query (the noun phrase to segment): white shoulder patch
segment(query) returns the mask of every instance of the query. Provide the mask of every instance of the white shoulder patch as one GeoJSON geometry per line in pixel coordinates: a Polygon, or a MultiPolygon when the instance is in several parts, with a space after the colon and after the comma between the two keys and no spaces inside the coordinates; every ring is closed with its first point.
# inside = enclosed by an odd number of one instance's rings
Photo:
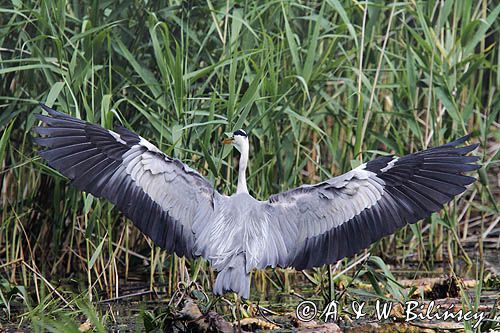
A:
{"type": "Polygon", "coordinates": [[[142,137],[140,136],[139,135],[140,139],[139,145],[141,145],[145,147],[149,150],[153,152],[160,153],[162,153],[158,148],[142,137]]]}
{"type": "Polygon", "coordinates": [[[380,169],[381,172],[385,172],[392,168],[397,161],[398,161],[398,157],[393,157],[393,161],[392,159],[385,167],[380,169]]]}
{"type": "Polygon", "coordinates": [[[126,142],[120,138],[122,137],[117,133],[110,130],[107,131],[111,134],[109,135],[112,135],[115,139],[115,140],[125,145],[126,145],[126,142]]]}

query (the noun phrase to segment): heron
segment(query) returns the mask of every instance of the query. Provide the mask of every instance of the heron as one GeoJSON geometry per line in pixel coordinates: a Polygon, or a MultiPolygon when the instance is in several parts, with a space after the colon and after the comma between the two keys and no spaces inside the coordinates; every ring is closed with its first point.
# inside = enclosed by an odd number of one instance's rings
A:
{"type": "Polygon", "coordinates": [[[43,125],[34,127],[34,131],[40,135],[33,141],[46,148],[38,153],[53,168],[69,179],[74,187],[110,201],[159,247],[180,257],[205,258],[218,273],[212,290],[217,296],[231,291],[248,300],[250,295],[250,275],[253,270],[269,267],[292,268],[302,270],[333,263],[343,258],[352,256],[376,241],[408,224],[415,223],[440,210],[457,195],[463,193],[476,179],[463,173],[477,170],[479,157],[467,155],[479,144],[465,145],[471,134],[446,144],[400,157],[394,156],[381,156],[360,165],[344,174],[310,185],[306,184],[271,196],[266,200],[258,200],[249,194],[246,179],[246,172],[249,160],[249,135],[242,129],[235,130],[223,143],[232,145],[240,152],[236,192],[231,195],[220,194],[206,178],[179,160],[166,155],[150,142],[122,126],[117,126],[112,130],[78,119],[41,104],[46,113],[36,115],[43,125]]]}

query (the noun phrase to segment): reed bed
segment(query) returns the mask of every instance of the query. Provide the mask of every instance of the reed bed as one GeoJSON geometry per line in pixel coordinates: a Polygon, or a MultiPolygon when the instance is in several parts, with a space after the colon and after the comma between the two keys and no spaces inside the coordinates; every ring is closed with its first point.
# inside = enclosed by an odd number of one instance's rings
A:
{"type": "Polygon", "coordinates": [[[465,194],[429,219],[407,227],[373,245],[369,259],[364,253],[332,265],[300,273],[285,269],[269,269],[253,274],[252,291],[255,300],[268,301],[272,295],[305,294],[325,300],[337,298],[344,301],[357,297],[388,297],[399,301],[411,296],[392,275],[391,269],[414,264],[411,276],[433,272],[438,263],[446,275],[461,277],[456,268],[465,266],[478,282],[471,297],[462,289],[462,303],[478,308],[480,295],[494,284],[489,268],[486,257],[499,250],[498,198],[500,81],[499,22],[500,5],[493,1],[323,1],[123,1],[119,2],[44,0],[35,2],[3,1],[0,7],[0,219],[0,326],[10,324],[42,331],[77,331],[82,317],[89,319],[94,330],[101,331],[114,320],[112,311],[98,303],[128,294],[127,285],[138,279],[167,300],[181,287],[194,282],[202,290],[210,291],[215,274],[204,260],[188,260],[160,251],[108,202],[71,188],[69,182],[39,159],[32,138],[40,101],[76,117],[110,128],[119,123],[148,139],[169,155],[181,159],[213,182],[218,190],[228,194],[235,191],[237,154],[219,143],[224,134],[243,127],[249,133],[251,146],[248,184],[251,194],[260,199],[304,183],[314,183],[344,172],[380,154],[404,154],[443,143],[472,132],[482,164],[475,183],[465,194]],[[375,288],[364,292],[355,284],[364,280],[375,288]]]}

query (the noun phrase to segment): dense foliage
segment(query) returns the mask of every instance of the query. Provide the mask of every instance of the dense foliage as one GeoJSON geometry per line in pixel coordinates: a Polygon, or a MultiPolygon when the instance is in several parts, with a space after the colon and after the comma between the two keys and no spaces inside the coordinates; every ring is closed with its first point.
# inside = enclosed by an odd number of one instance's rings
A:
{"type": "MultiPolygon", "coordinates": [[[[151,286],[165,287],[170,295],[179,281],[195,280],[209,291],[215,275],[204,261],[185,261],[156,249],[109,203],[72,189],[67,181],[41,161],[31,140],[40,102],[107,128],[120,123],[150,140],[168,154],[184,161],[215,183],[218,190],[228,194],[236,190],[235,152],[219,143],[226,133],[242,127],[250,134],[251,158],[248,183],[251,194],[260,199],[303,183],[313,183],[341,173],[379,154],[403,154],[449,141],[472,131],[481,145],[476,153],[484,159],[479,180],[461,199],[423,223],[408,227],[374,247],[373,252],[394,263],[412,259],[423,264],[420,269],[432,269],[432,261],[446,259],[452,272],[455,259],[475,264],[477,275],[482,274],[481,263],[468,257],[461,241],[476,234],[469,221],[479,221],[483,233],[497,213],[497,187],[487,179],[498,171],[500,56],[498,45],[500,6],[491,0],[389,2],[376,0],[369,2],[329,0],[324,2],[284,1],[46,1],[27,2],[2,0],[0,7],[0,187],[0,311],[10,316],[9,295],[23,295],[25,304],[35,317],[44,313],[47,304],[63,304],[67,290],[78,291],[94,300],[117,296],[122,285],[120,277],[149,273],[151,286]]],[[[270,270],[254,274],[254,292],[265,299],[265,288],[287,292],[292,288],[300,292],[288,270],[270,270]]],[[[307,283],[315,287],[314,293],[329,296],[341,278],[332,280],[343,266],[329,267],[307,272],[307,283]]],[[[371,267],[387,269],[383,261],[376,260],[371,267]]],[[[355,273],[347,271],[348,280],[355,273]]]]}

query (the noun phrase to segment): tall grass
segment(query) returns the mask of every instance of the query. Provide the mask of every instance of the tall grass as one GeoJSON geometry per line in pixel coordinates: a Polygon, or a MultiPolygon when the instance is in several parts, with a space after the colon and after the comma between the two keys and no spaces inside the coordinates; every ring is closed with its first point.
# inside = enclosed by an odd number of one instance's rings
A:
{"type": "MultiPolygon", "coordinates": [[[[445,259],[452,273],[455,261],[465,258],[482,278],[484,261],[469,257],[464,249],[464,240],[475,236],[483,255],[483,241],[499,227],[488,228],[497,215],[498,188],[489,180],[498,170],[500,57],[498,36],[500,6],[493,0],[461,1],[356,2],[333,0],[322,2],[268,1],[124,1],[120,3],[92,1],[42,1],[35,2],[3,1],[0,10],[0,164],[1,168],[0,281],[12,289],[0,288],[0,308],[9,309],[8,290],[18,289],[30,310],[52,301],[69,308],[73,301],[65,299],[68,286],[92,301],[120,296],[124,283],[120,278],[147,273],[151,287],[164,288],[170,296],[179,282],[196,281],[210,291],[215,274],[203,260],[190,261],[159,251],[109,203],[73,189],[65,179],[38,159],[31,138],[39,101],[80,118],[111,128],[117,122],[149,139],[168,154],[181,159],[213,181],[220,192],[235,192],[235,153],[218,143],[225,133],[243,127],[250,133],[251,157],[248,184],[251,194],[260,199],[303,183],[313,183],[341,173],[379,154],[403,154],[448,141],[473,131],[483,162],[479,180],[462,198],[424,222],[407,228],[373,246],[373,253],[396,262],[417,260],[423,269],[433,270],[432,262],[445,259]],[[484,237],[476,237],[478,227],[484,237]]],[[[290,270],[269,270],[254,274],[255,292],[265,296],[264,287],[277,291],[301,291],[289,281],[290,270]]],[[[331,298],[338,279],[331,280],[353,261],[345,260],[339,265],[305,272],[317,292],[331,298]]]]}

